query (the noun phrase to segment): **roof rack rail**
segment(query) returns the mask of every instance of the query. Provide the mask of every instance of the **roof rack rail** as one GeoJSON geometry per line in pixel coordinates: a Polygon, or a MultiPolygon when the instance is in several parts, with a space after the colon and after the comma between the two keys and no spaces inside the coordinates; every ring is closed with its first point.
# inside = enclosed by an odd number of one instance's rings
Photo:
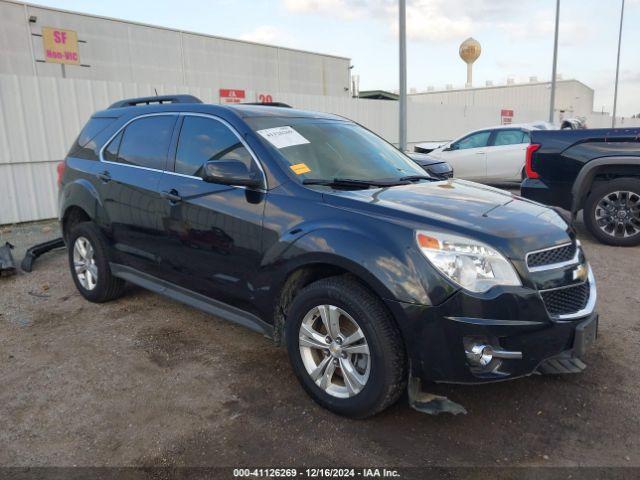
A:
{"type": "Polygon", "coordinates": [[[241,103],[241,105],[267,106],[285,108],[294,108],[290,105],[282,102],[248,102],[244,103],[241,103]]]}
{"type": "Polygon", "coordinates": [[[186,94],[181,94],[179,95],[151,96],[147,97],[133,98],[121,100],[112,104],[109,109],[119,108],[132,106],[157,104],[174,103],[202,103],[201,100],[194,96],[186,94]]]}

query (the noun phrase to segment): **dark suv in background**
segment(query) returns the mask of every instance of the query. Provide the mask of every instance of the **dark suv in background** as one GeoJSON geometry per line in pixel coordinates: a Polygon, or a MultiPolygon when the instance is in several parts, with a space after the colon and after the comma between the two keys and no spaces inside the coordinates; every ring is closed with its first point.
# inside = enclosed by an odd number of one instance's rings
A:
{"type": "MultiPolygon", "coordinates": [[[[436,382],[480,383],[515,378],[536,372],[557,373],[583,370],[582,355],[595,336],[597,324],[595,281],[574,232],[555,211],[502,191],[465,181],[434,179],[397,149],[363,127],[340,117],[279,107],[206,105],[189,96],[125,100],[91,117],[60,169],[60,218],[73,279],[80,293],[91,302],[104,302],[120,296],[127,281],[246,326],[285,345],[293,368],[304,389],[320,404],[340,414],[359,417],[375,414],[397,400],[405,387],[436,382]]],[[[417,406],[414,387],[409,400],[417,406]]]]}

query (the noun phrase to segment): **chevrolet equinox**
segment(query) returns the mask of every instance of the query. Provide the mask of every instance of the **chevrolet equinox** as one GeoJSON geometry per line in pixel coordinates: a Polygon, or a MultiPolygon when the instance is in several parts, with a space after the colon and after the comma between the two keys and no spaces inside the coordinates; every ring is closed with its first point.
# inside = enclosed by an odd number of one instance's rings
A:
{"type": "MultiPolygon", "coordinates": [[[[247,327],[285,346],[293,369],[303,388],[316,402],[334,412],[351,417],[369,417],[394,403],[408,386],[444,382],[471,384],[511,379],[537,373],[577,373],[586,367],[581,358],[596,336],[597,322],[595,281],[575,233],[559,212],[504,191],[457,179],[438,180],[430,176],[402,152],[362,126],[338,116],[297,110],[281,105],[210,105],[186,95],[123,100],[92,116],[59,168],[59,215],[73,281],[83,297],[95,303],[117,299],[127,281],[247,327]]],[[[409,401],[417,401],[410,387],[409,401]]]]}

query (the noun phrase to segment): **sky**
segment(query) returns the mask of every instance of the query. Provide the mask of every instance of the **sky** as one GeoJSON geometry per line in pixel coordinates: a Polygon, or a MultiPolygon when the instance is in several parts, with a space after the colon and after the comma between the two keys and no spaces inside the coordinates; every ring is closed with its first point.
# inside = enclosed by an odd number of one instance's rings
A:
{"type": "MultiPolygon", "coordinates": [[[[360,76],[360,89],[396,90],[398,86],[397,0],[108,0],[31,0],[37,4],[197,32],[343,56],[352,58],[353,73],[360,76]]],[[[458,87],[465,86],[466,66],[458,56],[458,45],[470,35],[482,44],[482,53],[474,66],[474,85],[481,86],[488,80],[504,85],[509,77],[520,83],[534,76],[543,81],[551,78],[555,0],[407,0],[408,68],[408,87],[420,91],[432,86],[441,90],[448,84],[458,87]]],[[[594,111],[612,111],[621,0],[561,0],[558,72],[564,79],[575,78],[595,89],[594,111]]],[[[626,0],[623,32],[618,103],[618,114],[626,117],[640,112],[640,0],[626,0]]]]}

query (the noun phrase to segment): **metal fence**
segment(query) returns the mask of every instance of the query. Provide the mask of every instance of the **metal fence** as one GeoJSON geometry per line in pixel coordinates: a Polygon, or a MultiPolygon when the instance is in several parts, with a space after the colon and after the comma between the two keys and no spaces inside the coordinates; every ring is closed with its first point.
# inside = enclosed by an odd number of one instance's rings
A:
{"type": "MultiPolygon", "coordinates": [[[[93,112],[104,108],[119,99],[153,95],[157,87],[158,94],[190,93],[209,103],[219,103],[218,90],[211,88],[188,87],[176,85],[155,85],[46,77],[0,75],[0,225],[56,217],[57,211],[56,163],[63,159],[83,125],[93,112]]],[[[410,101],[408,111],[408,142],[448,140],[474,129],[500,124],[500,110],[496,108],[422,104],[410,101]]],[[[398,141],[398,102],[296,94],[278,94],[274,100],[288,103],[298,108],[334,113],[361,123],[393,143],[398,141]]],[[[545,110],[515,111],[513,122],[525,122],[539,120],[545,117],[545,110]]],[[[588,119],[592,127],[605,126],[611,117],[588,119]]]]}

